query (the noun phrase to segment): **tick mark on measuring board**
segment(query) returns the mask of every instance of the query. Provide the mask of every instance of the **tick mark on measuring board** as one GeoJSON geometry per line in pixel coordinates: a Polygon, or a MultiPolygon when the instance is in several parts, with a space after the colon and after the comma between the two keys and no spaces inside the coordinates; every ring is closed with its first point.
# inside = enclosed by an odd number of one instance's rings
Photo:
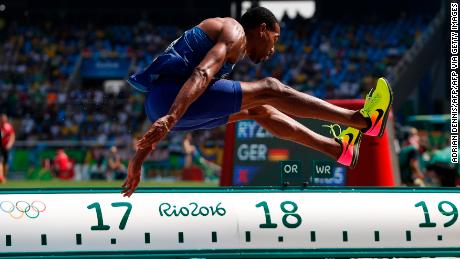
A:
{"type": "Polygon", "coordinates": [[[81,245],[82,243],[82,238],[81,234],[76,234],[76,243],[77,245],[81,245]]]}
{"type": "Polygon", "coordinates": [[[411,231],[407,230],[406,233],[406,241],[411,241],[411,231]]]}
{"type": "Polygon", "coordinates": [[[246,231],[245,234],[246,242],[251,242],[251,235],[250,231],[246,231]]]}
{"type": "Polygon", "coordinates": [[[42,234],[41,237],[41,244],[44,246],[48,245],[47,244],[47,238],[46,234],[42,234]]]}
{"type": "Polygon", "coordinates": [[[374,231],[374,233],[375,241],[378,242],[380,241],[379,231],[374,231]]]}
{"type": "Polygon", "coordinates": [[[315,231],[310,231],[310,236],[311,242],[316,242],[316,235],[315,231]]]}
{"type": "Polygon", "coordinates": [[[11,246],[12,244],[11,239],[11,235],[6,235],[6,246],[11,246]]]}

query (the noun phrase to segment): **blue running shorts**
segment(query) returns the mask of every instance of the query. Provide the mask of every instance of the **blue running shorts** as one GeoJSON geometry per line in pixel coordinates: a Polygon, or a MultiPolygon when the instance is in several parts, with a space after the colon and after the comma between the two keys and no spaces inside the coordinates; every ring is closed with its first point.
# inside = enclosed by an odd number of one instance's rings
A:
{"type": "MultiPolygon", "coordinates": [[[[239,81],[221,79],[219,80],[211,81],[204,93],[196,100],[192,103],[185,113],[171,130],[176,131],[184,131],[200,129],[208,129],[217,127],[226,124],[230,115],[239,112],[241,108],[242,96],[242,89],[239,81]]],[[[157,80],[147,86],[143,86],[139,81],[135,82],[131,77],[128,81],[134,88],[143,88],[148,89],[145,101],[145,110],[149,120],[153,122],[162,116],[166,115],[175,99],[184,82],[182,80],[166,79],[157,80]]]]}

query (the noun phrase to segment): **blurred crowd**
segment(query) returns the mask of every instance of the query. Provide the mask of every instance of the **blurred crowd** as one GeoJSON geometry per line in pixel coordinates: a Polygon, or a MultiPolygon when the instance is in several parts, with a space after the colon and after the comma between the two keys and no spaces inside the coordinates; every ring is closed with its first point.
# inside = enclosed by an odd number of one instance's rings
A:
{"type": "Polygon", "coordinates": [[[144,32],[142,23],[135,27],[125,26],[106,26],[96,27],[91,24],[83,26],[46,22],[40,22],[29,25],[12,22],[2,33],[0,57],[0,111],[8,114],[18,126],[18,136],[20,140],[38,140],[62,139],[69,140],[98,140],[102,142],[116,138],[124,139],[137,129],[144,119],[143,110],[143,96],[126,87],[115,93],[104,92],[103,87],[88,87],[84,85],[69,85],[69,80],[78,68],[78,60],[84,57],[97,59],[119,56],[151,58],[152,48],[158,51],[166,47],[168,38],[160,34],[153,40],[144,32]],[[155,40],[160,37],[162,41],[156,45],[155,40]]]}

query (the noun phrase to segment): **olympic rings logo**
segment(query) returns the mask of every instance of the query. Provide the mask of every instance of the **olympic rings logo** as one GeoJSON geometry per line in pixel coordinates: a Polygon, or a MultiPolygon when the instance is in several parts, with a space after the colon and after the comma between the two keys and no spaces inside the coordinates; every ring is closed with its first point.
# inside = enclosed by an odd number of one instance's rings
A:
{"type": "Polygon", "coordinates": [[[18,201],[14,203],[10,201],[1,201],[0,204],[0,210],[8,214],[13,218],[15,219],[19,219],[23,217],[25,215],[29,218],[33,219],[38,217],[40,214],[46,210],[46,206],[44,202],[40,201],[33,201],[30,205],[28,202],[24,201],[18,201]]]}

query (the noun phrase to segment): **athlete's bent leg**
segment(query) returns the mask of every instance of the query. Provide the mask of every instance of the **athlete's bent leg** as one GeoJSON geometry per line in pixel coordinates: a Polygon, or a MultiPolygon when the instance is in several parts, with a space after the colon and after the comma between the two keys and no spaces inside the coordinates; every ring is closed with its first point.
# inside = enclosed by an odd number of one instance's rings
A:
{"type": "Polygon", "coordinates": [[[341,154],[342,150],[341,145],[332,138],[328,138],[314,132],[287,115],[268,105],[263,105],[244,110],[229,117],[229,122],[232,122],[240,120],[253,119],[272,134],[279,138],[292,141],[319,151],[337,160],[341,154]]]}
{"type": "Polygon", "coordinates": [[[282,83],[277,79],[269,77],[255,82],[241,82],[242,94],[242,102],[241,109],[243,110],[267,104],[272,106],[286,114],[306,118],[313,118],[346,125],[359,129],[367,128],[368,123],[362,114],[358,111],[342,108],[315,97],[298,91],[282,83]]]}

